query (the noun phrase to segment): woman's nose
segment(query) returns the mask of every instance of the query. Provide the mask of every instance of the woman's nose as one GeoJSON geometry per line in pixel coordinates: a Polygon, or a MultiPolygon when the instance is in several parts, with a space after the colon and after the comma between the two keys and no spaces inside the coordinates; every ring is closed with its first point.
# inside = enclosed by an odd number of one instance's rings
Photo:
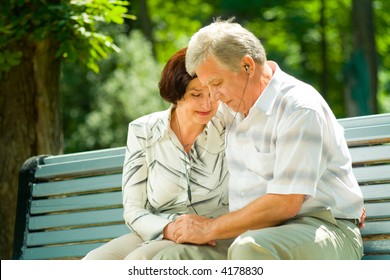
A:
{"type": "Polygon", "coordinates": [[[210,94],[206,96],[203,101],[203,104],[205,108],[210,108],[211,106],[212,101],[210,95],[210,94]]]}

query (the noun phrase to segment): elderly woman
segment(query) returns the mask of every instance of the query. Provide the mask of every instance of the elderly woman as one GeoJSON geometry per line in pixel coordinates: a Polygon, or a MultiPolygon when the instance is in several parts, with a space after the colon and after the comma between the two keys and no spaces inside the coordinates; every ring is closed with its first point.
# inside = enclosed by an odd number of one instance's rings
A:
{"type": "MultiPolygon", "coordinates": [[[[193,77],[188,74],[185,67],[186,48],[174,54],[163,69],[159,85],[161,97],[172,104],[168,110],[144,116],[130,123],[128,131],[127,147],[123,172],[123,201],[125,222],[132,232],[117,238],[90,252],[84,259],[150,259],[162,249],[174,245],[175,219],[184,214],[195,214],[211,218],[228,212],[228,201],[227,188],[228,174],[225,159],[225,125],[223,120],[217,113],[219,102],[211,100],[207,87],[203,87],[197,77],[193,77]]],[[[221,242],[216,245],[216,250],[225,243],[221,242]]],[[[226,258],[225,254],[221,252],[221,258],[226,258]]]]}

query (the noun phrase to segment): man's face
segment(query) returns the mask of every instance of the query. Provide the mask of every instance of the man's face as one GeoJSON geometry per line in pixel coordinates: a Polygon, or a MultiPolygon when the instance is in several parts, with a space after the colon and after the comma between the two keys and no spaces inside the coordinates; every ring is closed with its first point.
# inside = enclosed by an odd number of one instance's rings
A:
{"type": "Polygon", "coordinates": [[[244,70],[237,73],[221,65],[213,56],[209,56],[200,66],[197,70],[196,73],[203,86],[208,86],[210,92],[211,98],[214,102],[219,100],[223,102],[233,110],[240,113],[247,112],[249,108],[248,95],[244,93],[248,77],[248,75],[244,70]]]}

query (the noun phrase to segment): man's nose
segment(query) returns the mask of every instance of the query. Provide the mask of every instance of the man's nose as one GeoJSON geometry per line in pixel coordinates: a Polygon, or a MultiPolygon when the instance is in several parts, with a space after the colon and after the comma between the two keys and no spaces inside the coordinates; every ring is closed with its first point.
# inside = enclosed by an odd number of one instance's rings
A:
{"type": "Polygon", "coordinates": [[[215,102],[220,100],[220,95],[218,91],[218,90],[209,89],[210,93],[209,96],[210,94],[210,98],[211,102],[215,102]]]}

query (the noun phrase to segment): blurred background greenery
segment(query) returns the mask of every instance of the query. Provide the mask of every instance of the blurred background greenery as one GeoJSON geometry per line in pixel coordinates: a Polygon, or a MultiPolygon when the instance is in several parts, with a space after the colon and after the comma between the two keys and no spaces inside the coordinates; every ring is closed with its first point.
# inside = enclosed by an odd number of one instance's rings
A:
{"type": "Polygon", "coordinates": [[[36,155],[69,153],[121,146],[125,146],[128,123],[142,115],[167,108],[168,104],[162,101],[158,92],[158,83],[162,67],[173,53],[186,46],[192,34],[218,17],[225,19],[234,16],[238,22],[250,30],[263,42],[269,59],[278,62],[282,69],[317,88],[328,102],[338,118],[371,114],[390,112],[390,0],[194,0],[69,0],[0,0],[0,201],[0,259],[7,259],[11,257],[18,188],[18,173],[25,160],[36,155]]]}
{"type": "Polygon", "coordinates": [[[74,64],[66,63],[62,64],[62,74],[61,85],[65,152],[73,152],[125,145],[127,123],[142,115],[168,107],[159,97],[157,85],[162,67],[170,56],[177,50],[185,46],[192,34],[218,16],[226,19],[235,15],[236,20],[256,34],[262,41],[267,51],[268,59],[277,61],[285,71],[311,84],[319,90],[327,100],[337,116],[342,117],[380,112],[390,112],[389,90],[390,84],[390,45],[389,20],[390,2],[385,0],[372,0],[374,26],[372,31],[375,36],[378,80],[377,89],[377,104],[371,108],[367,108],[369,95],[369,82],[359,77],[355,67],[361,68],[360,72],[369,70],[363,62],[354,60],[355,52],[365,46],[357,45],[352,12],[352,0],[318,0],[314,1],[296,0],[256,0],[246,1],[224,0],[196,0],[182,1],[147,0],[130,2],[129,13],[136,16],[137,20],[126,20],[124,25],[107,28],[107,33],[112,35],[121,51],[100,62],[100,72],[96,73],[74,64]],[[362,88],[367,91],[360,94],[362,88]]]}

